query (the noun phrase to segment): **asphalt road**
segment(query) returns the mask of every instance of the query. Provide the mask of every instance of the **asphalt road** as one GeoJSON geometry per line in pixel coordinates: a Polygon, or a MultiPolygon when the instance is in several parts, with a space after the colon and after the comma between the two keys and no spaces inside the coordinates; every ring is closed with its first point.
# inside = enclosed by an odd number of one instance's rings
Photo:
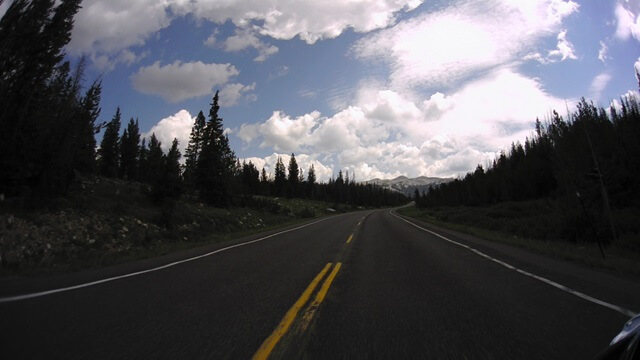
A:
{"type": "Polygon", "coordinates": [[[629,317],[625,310],[640,311],[640,281],[627,279],[470,237],[416,222],[420,229],[384,209],[340,215],[286,231],[277,231],[152,259],[96,270],[48,277],[0,279],[0,359],[61,358],[166,358],[239,359],[268,355],[272,358],[341,358],[518,359],[590,359],[597,355],[619,331],[629,317]],[[77,286],[82,287],[46,294],[40,292],[77,286]],[[9,300],[13,295],[36,294],[29,298],[9,300]],[[104,278],[109,281],[84,286],[104,278]],[[434,230],[440,237],[424,230],[434,230]]]}

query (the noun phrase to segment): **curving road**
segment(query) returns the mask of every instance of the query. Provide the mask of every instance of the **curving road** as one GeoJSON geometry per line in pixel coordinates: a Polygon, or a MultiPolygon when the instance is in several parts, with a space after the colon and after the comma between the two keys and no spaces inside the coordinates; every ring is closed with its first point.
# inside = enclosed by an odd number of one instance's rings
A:
{"type": "Polygon", "coordinates": [[[552,359],[592,359],[616,335],[633,310],[640,310],[640,282],[558,261],[403,218],[386,209],[340,215],[307,224],[158,258],[90,271],[46,277],[0,280],[0,357],[4,359],[61,358],[203,358],[317,358],[552,359]]]}

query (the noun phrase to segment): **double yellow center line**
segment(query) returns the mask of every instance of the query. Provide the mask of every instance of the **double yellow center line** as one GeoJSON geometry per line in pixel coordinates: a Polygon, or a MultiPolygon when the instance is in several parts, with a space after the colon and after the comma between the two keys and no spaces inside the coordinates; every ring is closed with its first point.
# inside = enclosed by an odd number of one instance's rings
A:
{"type": "MultiPolygon", "coordinates": [[[[267,359],[274,349],[277,344],[292,326],[298,314],[308,301],[318,285],[329,271],[331,271],[316,294],[315,298],[305,310],[300,323],[300,329],[304,332],[311,322],[319,306],[325,298],[330,287],[341,267],[343,263],[337,262],[334,267],[332,263],[327,263],[321,271],[316,276],[295,303],[287,312],[284,317],[273,332],[262,344],[253,356],[253,359],[267,359]]],[[[353,234],[347,239],[347,244],[351,242],[353,238],[353,234]]]]}
{"type": "Polygon", "coordinates": [[[300,297],[287,312],[284,317],[271,335],[263,342],[261,346],[256,352],[253,357],[253,359],[267,359],[280,339],[285,335],[293,323],[298,313],[308,300],[318,284],[329,270],[333,264],[327,263],[325,266],[305,290],[300,297]]]}
{"type": "MultiPolygon", "coordinates": [[[[273,332],[262,344],[253,356],[253,359],[267,359],[279,341],[287,332],[291,327],[299,312],[307,302],[315,290],[317,286],[331,268],[333,263],[327,263],[323,269],[317,275],[294,304],[287,312],[279,324],[273,332]]],[[[341,267],[343,263],[337,263],[329,275],[325,280],[312,303],[307,309],[303,317],[303,323],[302,328],[306,329],[312,319],[316,309],[325,298],[330,286],[341,267]]]]}

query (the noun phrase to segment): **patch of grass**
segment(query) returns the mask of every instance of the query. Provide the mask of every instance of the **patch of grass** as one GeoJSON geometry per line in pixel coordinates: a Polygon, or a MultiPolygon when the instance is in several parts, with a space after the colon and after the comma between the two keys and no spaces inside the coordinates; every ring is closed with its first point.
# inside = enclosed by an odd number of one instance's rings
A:
{"type": "MultiPolygon", "coordinates": [[[[331,204],[326,202],[258,196],[237,197],[235,206],[229,209],[214,208],[199,202],[195,196],[186,194],[179,199],[166,199],[161,202],[152,202],[148,195],[149,190],[147,185],[119,180],[92,177],[83,179],[74,185],[67,197],[50,200],[38,206],[16,206],[15,202],[0,203],[0,276],[22,275],[70,271],[107,265],[166,254],[175,251],[225,241],[290,225],[336,213],[331,204]]],[[[356,210],[350,207],[341,207],[340,212],[356,210]]]]}
{"type": "Polygon", "coordinates": [[[591,267],[605,269],[629,275],[640,275],[640,252],[636,238],[624,237],[604,248],[606,259],[602,258],[598,245],[592,242],[579,242],[573,243],[560,240],[560,234],[549,229],[560,228],[556,222],[563,220],[558,211],[552,204],[541,201],[532,202],[507,203],[486,207],[457,207],[422,209],[407,207],[397,210],[400,214],[412,217],[441,227],[475,236],[487,240],[517,246],[541,254],[580,263],[591,267]]]}

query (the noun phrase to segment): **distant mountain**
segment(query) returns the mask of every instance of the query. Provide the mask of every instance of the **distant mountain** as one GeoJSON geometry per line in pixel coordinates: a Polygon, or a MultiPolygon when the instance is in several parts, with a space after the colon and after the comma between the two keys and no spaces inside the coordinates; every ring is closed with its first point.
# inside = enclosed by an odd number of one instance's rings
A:
{"type": "Polygon", "coordinates": [[[421,176],[414,178],[409,178],[405,176],[400,176],[393,179],[374,179],[363,182],[366,184],[374,184],[400,192],[408,196],[413,196],[416,188],[421,193],[427,193],[431,187],[436,186],[440,184],[449,182],[453,180],[453,178],[442,178],[421,176]]]}

